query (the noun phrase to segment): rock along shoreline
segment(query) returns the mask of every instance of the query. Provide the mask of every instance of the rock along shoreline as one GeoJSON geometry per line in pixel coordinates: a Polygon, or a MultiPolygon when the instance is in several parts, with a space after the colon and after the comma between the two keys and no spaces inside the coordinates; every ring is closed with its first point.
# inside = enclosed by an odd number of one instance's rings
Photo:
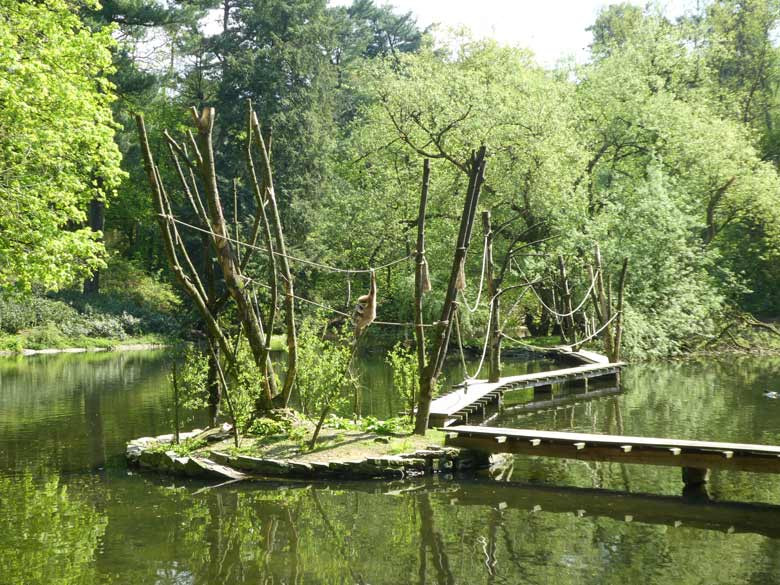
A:
{"type": "MultiPolygon", "coordinates": [[[[173,445],[173,435],[167,434],[154,437],[144,437],[133,440],[127,444],[126,453],[129,466],[181,477],[227,481],[261,479],[280,479],[303,480],[321,479],[362,480],[392,480],[484,470],[501,462],[482,453],[458,448],[432,445],[403,454],[360,457],[323,461],[263,458],[244,455],[235,455],[206,447],[197,454],[180,456],[172,449],[164,449],[165,445],[173,445]]],[[[199,429],[180,434],[180,440],[192,438],[204,433],[199,429]]]]}

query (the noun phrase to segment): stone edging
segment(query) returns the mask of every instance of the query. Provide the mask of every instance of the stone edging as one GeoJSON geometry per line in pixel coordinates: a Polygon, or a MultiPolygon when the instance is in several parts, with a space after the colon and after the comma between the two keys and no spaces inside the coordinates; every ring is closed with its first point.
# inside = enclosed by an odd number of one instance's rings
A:
{"type": "MultiPolygon", "coordinates": [[[[489,457],[480,453],[452,447],[429,446],[425,449],[399,455],[390,455],[324,462],[269,459],[241,455],[233,456],[223,452],[210,450],[210,457],[179,456],[172,450],[163,452],[158,449],[152,451],[150,447],[172,442],[172,435],[162,435],[158,437],[145,437],[128,442],[126,451],[128,462],[132,465],[161,472],[195,478],[231,480],[259,478],[324,479],[398,479],[477,470],[489,467],[489,457]]],[[[193,437],[202,432],[197,430],[187,433],[180,433],[180,439],[193,437]]]]}

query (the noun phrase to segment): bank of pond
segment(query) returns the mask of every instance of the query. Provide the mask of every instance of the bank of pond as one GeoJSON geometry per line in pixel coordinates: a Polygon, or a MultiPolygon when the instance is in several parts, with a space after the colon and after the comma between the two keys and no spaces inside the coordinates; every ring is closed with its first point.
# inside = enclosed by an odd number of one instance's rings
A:
{"type": "MultiPolygon", "coordinates": [[[[423,479],[292,481],[269,480],[228,484],[145,472],[126,467],[124,450],[131,439],[170,433],[173,400],[168,380],[171,356],[165,351],[0,358],[0,583],[372,583],[701,583],[775,583],[780,570],[780,484],[776,476],[718,470],[709,481],[710,500],[683,500],[678,468],[517,457],[502,481],[437,474],[423,479]]],[[[556,393],[544,404],[519,390],[490,426],[780,445],[780,402],[765,395],[780,388],[780,357],[744,357],[631,366],[623,372],[621,389],[590,387],[591,399],[581,401],[581,389],[556,393]]],[[[392,376],[381,357],[361,359],[364,416],[393,417],[403,408],[402,399],[392,391],[392,376]]],[[[552,360],[514,360],[506,366],[508,375],[554,368],[552,360]]],[[[205,415],[193,412],[186,424],[205,427],[205,415]]],[[[461,373],[457,363],[448,368],[448,378],[456,381],[461,373]]]]}

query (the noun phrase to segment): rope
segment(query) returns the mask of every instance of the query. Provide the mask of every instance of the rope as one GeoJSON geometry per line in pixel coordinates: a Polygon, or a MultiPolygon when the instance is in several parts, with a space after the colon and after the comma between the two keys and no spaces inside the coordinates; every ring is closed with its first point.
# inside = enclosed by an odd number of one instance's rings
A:
{"type": "Polygon", "coordinates": [[[473,308],[470,307],[467,299],[463,290],[459,291],[463,299],[465,306],[470,313],[474,313],[478,309],[483,289],[484,279],[486,272],[486,262],[488,243],[487,234],[484,239],[482,258],[482,264],[478,294],[473,308]]]}
{"type": "MultiPolygon", "coordinates": [[[[293,298],[305,303],[321,308],[341,316],[348,318],[352,318],[351,314],[339,310],[327,305],[293,294],[293,298]]],[[[416,323],[406,322],[397,322],[375,321],[372,323],[378,325],[392,326],[415,327],[416,323]]],[[[270,290],[272,287],[269,285],[255,280],[250,277],[242,275],[241,277],[248,283],[270,290]]],[[[437,325],[439,323],[435,322],[430,324],[422,324],[423,327],[432,327],[437,325]]]]}
{"type": "Polygon", "coordinates": [[[485,339],[484,343],[481,358],[477,370],[473,376],[468,379],[472,380],[476,379],[480,372],[484,364],[485,358],[486,356],[490,333],[492,318],[493,314],[492,307],[495,297],[491,299],[489,316],[486,329],[485,339]]]}
{"type": "Polygon", "coordinates": [[[464,378],[468,379],[470,377],[468,374],[463,346],[459,321],[458,311],[456,311],[454,315],[455,319],[455,325],[459,350],[461,361],[462,366],[464,371],[464,378]]]}
{"type": "Polygon", "coordinates": [[[484,364],[487,351],[487,347],[489,342],[490,332],[493,314],[492,307],[493,303],[498,295],[495,295],[490,302],[491,309],[489,314],[481,358],[477,370],[473,376],[470,376],[466,370],[465,359],[459,324],[458,311],[455,312],[455,324],[458,343],[464,370],[464,381],[467,385],[469,381],[475,380],[479,375],[484,364]]]}
{"type": "MultiPolygon", "coordinates": [[[[595,285],[598,274],[597,270],[591,283],[582,300],[577,306],[577,307],[566,313],[559,313],[554,309],[550,308],[544,301],[534,287],[532,285],[531,290],[539,301],[541,305],[557,319],[559,319],[572,316],[584,306],[589,299],[592,291],[595,285]]],[[[523,276],[527,281],[528,278],[518,264],[515,262],[518,269],[523,276]]]]}
{"type": "Polygon", "coordinates": [[[617,311],[605,324],[596,331],[589,336],[579,341],[574,345],[580,346],[596,336],[604,330],[605,330],[608,325],[621,313],[617,311]]]}
{"type": "Polygon", "coordinates": [[[551,348],[547,348],[526,343],[510,336],[502,332],[501,335],[504,338],[508,340],[530,349],[542,352],[546,352],[551,348]]]}
{"type": "MultiPolygon", "coordinates": [[[[271,251],[274,255],[286,258],[290,260],[333,272],[351,274],[368,273],[390,267],[394,265],[405,261],[412,257],[413,253],[381,265],[365,269],[345,269],[332,266],[282,253],[277,251],[271,251]]],[[[183,226],[213,236],[211,237],[224,239],[237,245],[268,253],[269,249],[238,240],[229,236],[222,236],[212,231],[180,220],[173,216],[162,214],[158,215],[183,226]]]]}
{"type": "MultiPolygon", "coordinates": [[[[539,346],[537,346],[523,342],[502,332],[501,336],[515,343],[532,349],[546,352],[551,348],[546,348],[539,346]]],[[[619,313],[615,313],[604,325],[592,334],[584,339],[577,342],[576,346],[580,346],[598,335],[616,318],[619,313]]]]}

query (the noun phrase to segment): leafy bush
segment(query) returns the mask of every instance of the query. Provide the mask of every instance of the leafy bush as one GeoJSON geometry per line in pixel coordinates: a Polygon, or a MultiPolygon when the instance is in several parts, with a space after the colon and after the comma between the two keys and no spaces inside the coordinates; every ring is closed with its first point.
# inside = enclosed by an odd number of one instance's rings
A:
{"type": "Polygon", "coordinates": [[[371,432],[380,435],[384,435],[405,434],[411,432],[411,426],[409,420],[401,417],[397,417],[384,420],[380,420],[372,416],[368,416],[357,420],[353,420],[335,415],[332,415],[327,421],[325,425],[329,428],[344,430],[371,432]]]}
{"type": "Polygon", "coordinates": [[[74,308],[63,302],[39,296],[23,297],[0,297],[0,330],[5,332],[14,334],[24,329],[28,329],[49,323],[66,323],[78,320],[79,314],[74,308]]]}
{"type": "Polygon", "coordinates": [[[398,342],[394,347],[387,355],[386,362],[392,367],[393,383],[393,387],[403,399],[406,406],[411,414],[415,405],[419,388],[419,375],[417,358],[414,351],[403,346],[402,342],[398,342]]]}
{"type": "Polygon", "coordinates": [[[54,293],[49,296],[34,294],[23,296],[4,296],[0,292],[0,333],[18,335],[24,332],[23,343],[32,348],[47,347],[64,347],[80,338],[124,340],[131,336],[139,336],[150,333],[176,335],[182,328],[182,318],[176,314],[179,302],[170,286],[157,280],[126,261],[114,261],[103,277],[105,293],[85,296],[77,289],[54,293]],[[44,346],[49,338],[52,345],[44,346]]]}
{"type": "Polygon", "coordinates": [[[289,432],[292,426],[288,420],[276,420],[262,416],[261,418],[255,419],[248,429],[249,434],[260,437],[285,434],[289,432]]]}
{"type": "Polygon", "coordinates": [[[301,402],[300,406],[303,413],[309,416],[318,416],[325,407],[338,412],[348,404],[346,393],[346,383],[351,379],[347,370],[351,356],[351,347],[345,336],[335,341],[324,339],[321,334],[320,321],[316,319],[307,319],[301,326],[298,337],[299,347],[299,362],[296,383],[301,402]]]}

